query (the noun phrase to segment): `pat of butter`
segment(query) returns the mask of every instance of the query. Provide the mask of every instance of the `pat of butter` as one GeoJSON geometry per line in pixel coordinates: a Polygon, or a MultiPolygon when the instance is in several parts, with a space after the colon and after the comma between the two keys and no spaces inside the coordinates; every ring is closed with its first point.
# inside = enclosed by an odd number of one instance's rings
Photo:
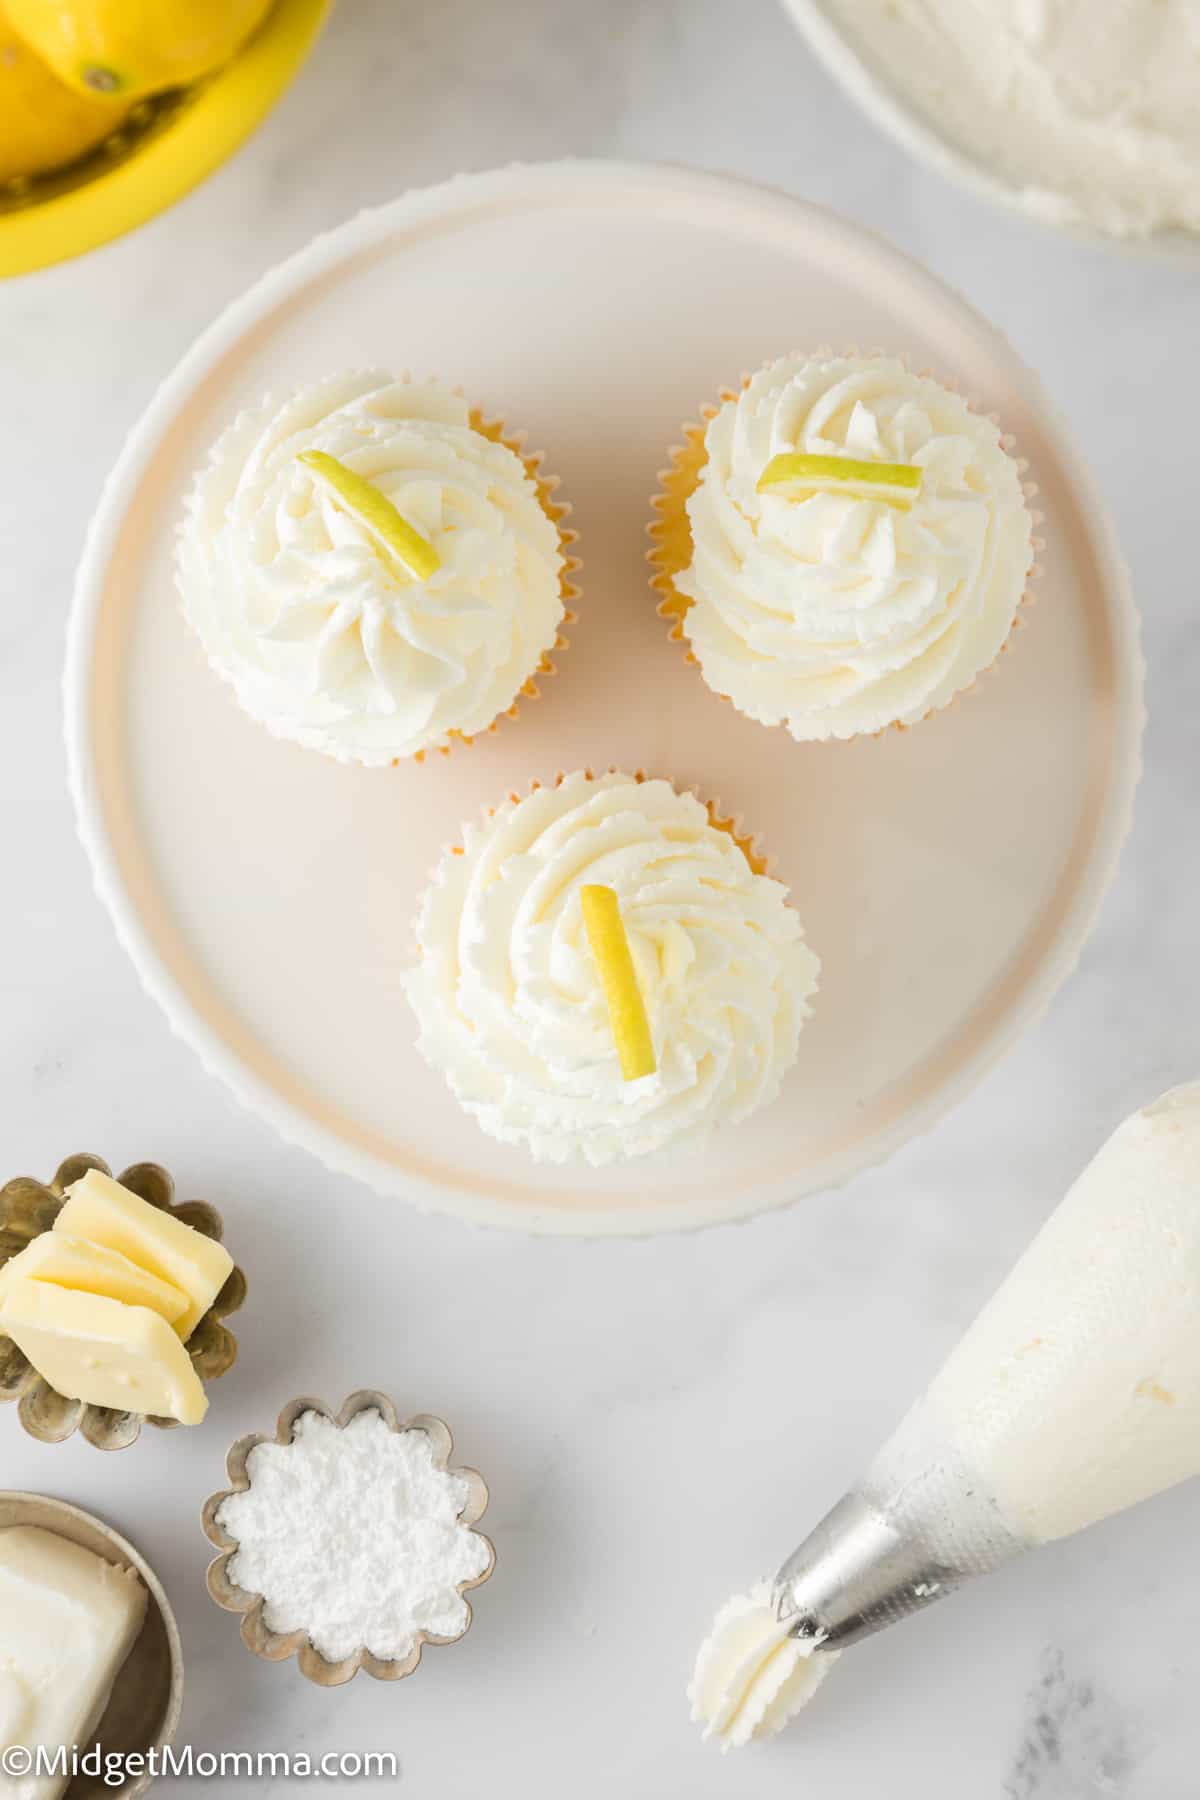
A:
{"type": "Polygon", "coordinates": [[[186,1424],[198,1423],[207,1411],[207,1399],[183,1343],[161,1316],[147,1308],[42,1282],[12,1277],[0,1291],[0,1329],[12,1339],[42,1377],[63,1396],[95,1405],[144,1414],[173,1417],[186,1424]]]}
{"type": "Polygon", "coordinates": [[[171,1324],[178,1320],[188,1309],[188,1298],[181,1289],[140,1267],[118,1252],[53,1230],[36,1237],[0,1271],[0,1290],[9,1278],[37,1280],[114,1299],[129,1305],[148,1307],[171,1324]]]}
{"type": "MultiPolygon", "coordinates": [[[[114,1682],[141,1630],[148,1597],[136,1575],[53,1533],[36,1527],[14,1526],[0,1529],[0,1751],[10,1748],[58,1750],[60,1746],[87,1748],[105,1710],[114,1682]]],[[[10,1775],[0,1772],[0,1800],[59,1800],[67,1785],[66,1775],[10,1775]]]]}
{"type": "Polygon", "coordinates": [[[231,1273],[234,1263],[224,1248],[94,1169],[68,1190],[68,1199],[55,1221],[54,1230],[113,1250],[184,1292],[188,1305],[173,1327],[185,1343],[231,1273]]]}
{"type": "Polygon", "coordinates": [[[0,1749],[14,1745],[24,1745],[32,1734],[35,1711],[35,1695],[28,1683],[17,1670],[6,1664],[3,1651],[0,1649],[0,1749]]]}

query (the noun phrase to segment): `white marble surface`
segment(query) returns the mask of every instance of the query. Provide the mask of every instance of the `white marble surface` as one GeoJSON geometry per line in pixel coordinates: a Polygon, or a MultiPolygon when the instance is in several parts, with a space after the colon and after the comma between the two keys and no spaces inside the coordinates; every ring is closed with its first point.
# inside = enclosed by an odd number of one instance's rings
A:
{"type": "Polygon", "coordinates": [[[712,1609],[731,1587],[772,1566],[843,1488],[1103,1133],[1129,1106],[1199,1069],[1200,962],[1194,952],[1197,739],[1195,274],[1060,242],[950,190],[877,136],[830,86],[771,0],[613,0],[601,8],[574,0],[445,0],[437,6],[344,0],[316,57],[274,117],[237,159],[167,217],[91,258],[0,288],[0,537],[5,555],[0,641],[3,845],[0,1047],[5,1172],[49,1173],[67,1150],[90,1147],[116,1163],[155,1156],[222,1208],[252,1285],[238,1369],[216,1390],[209,1423],[104,1460],[84,1444],[38,1447],[0,1414],[0,1480],[90,1505],[129,1533],[158,1567],[179,1611],[189,1666],[183,1737],[199,1749],[394,1750],[413,1800],[570,1794],[577,1800],[771,1799],[801,1792],[893,1800],[1181,1800],[1196,1783],[1196,1493],[1179,1491],[999,1577],[848,1657],[807,1718],[776,1744],[725,1762],[697,1742],[682,1697],[692,1652],[712,1609]],[[1113,507],[1145,615],[1150,711],[1146,775],[1123,869],[1078,972],[1038,1029],[937,1132],[853,1187],[744,1228],[646,1243],[524,1241],[421,1218],[332,1176],[234,1108],[144,998],[92,895],[65,799],[57,688],[71,576],[90,506],[126,429],[198,328],[266,266],[358,208],[458,168],[570,153],[687,160],[781,184],[881,230],[970,295],[1035,364],[1086,446],[1113,507]],[[304,1390],[335,1400],[367,1383],[452,1421],[461,1454],[488,1475],[499,1566],[466,1644],[430,1655],[413,1681],[325,1693],[250,1657],[204,1592],[199,1505],[221,1481],[224,1445],[304,1390]]]}

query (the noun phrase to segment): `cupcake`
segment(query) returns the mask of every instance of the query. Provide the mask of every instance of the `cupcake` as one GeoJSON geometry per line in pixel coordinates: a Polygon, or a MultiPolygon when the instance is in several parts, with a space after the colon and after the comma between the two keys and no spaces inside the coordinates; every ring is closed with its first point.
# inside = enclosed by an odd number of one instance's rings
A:
{"type": "Polygon", "coordinates": [[[487,730],[549,671],[571,590],[564,513],[533,459],[470,408],[461,396],[435,384],[398,381],[378,371],[333,375],[279,402],[270,398],[240,415],[216,443],[190,494],[177,548],[177,577],[184,611],[214,669],[231,684],[244,710],[275,734],[346,762],[374,765],[418,757],[487,730]]]}
{"type": "Polygon", "coordinates": [[[537,1161],[562,1162],[578,1155],[596,1166],[665,1149],[697,1151],[716,1128],[744,1119],[774,1098],[791,1063],[820,969],[784,887],[766,875],[753,847],[698,799],[660,779],[577,771],[498,807],[443,856],[419,910],[419,959],[404,981],[419,1027],[419,1049],[489,1136],[526,1147],[537,1161]]]}
{"type": "Polygon", "coordinates": [[[996,424],[930,376],[916,375],[898,358],[795,354],[758,371],[691,430],[663,477],[650,555],[663,612],[689,647],[707,684],[746,715],[803,741],[840,739],[913,724],[948,704],[994,662],[1013,628],[1032,567],[1033,535],[1021,469],[996,424]]]}

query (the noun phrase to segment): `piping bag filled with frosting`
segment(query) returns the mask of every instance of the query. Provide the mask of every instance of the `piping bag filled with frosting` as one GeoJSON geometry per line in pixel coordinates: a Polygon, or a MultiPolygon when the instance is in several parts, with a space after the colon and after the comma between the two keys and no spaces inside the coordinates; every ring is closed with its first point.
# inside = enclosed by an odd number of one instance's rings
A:
{"type": "Polygon", "coordinates": [[[785,1562],[775,1579],[725,1605],[700,1653],[691,1691],[694,1716],[727,1747],[776,1730],[806,1702],[839,1651],[945,1596],[971,1576],[995,1569],[1022,1551],[1062,1538],[1200,1472],[1200,1081],[1174,1089],[1121,1125],[1090,1163],[857,1484],[785,1562]]]}

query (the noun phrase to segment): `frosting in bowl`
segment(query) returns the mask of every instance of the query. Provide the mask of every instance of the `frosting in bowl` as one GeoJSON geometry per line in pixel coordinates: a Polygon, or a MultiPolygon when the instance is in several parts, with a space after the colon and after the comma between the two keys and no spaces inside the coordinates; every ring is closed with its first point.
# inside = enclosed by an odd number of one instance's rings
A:
{"type": "Polygon", "coordinates": [[[716,412],[705,432],[706,461],[687,503],[693,562],[673,583],[690,604],[682,625],[708,684],[750,717],[787,728],[797,740],[844,738],[918,720],[950,701],[996,658],[1012,628],[1032,562],[1032,528],[1018,466],[1004,448],[998,427],[937,382],[888,357],[816,359],[795,355],[764,368],[716,412]],[[857,491],[820,490],[794,498],[757,487],[773,457],[790,452],[912,465],[921,469],[921,489],[907,507],[857,491]]]}
{"type": "Polygon", "coordinates": [[[474,427],[466,400],[444,388],[370,372],[334,375],[279,403],[269,398],[237,419],[215,446],[192,491],[178,545],[177,569],[184,610],[216,670],[231,682],[244,709],[272,732],[343,760],[375,765],[439,748],[489,728],[542,665],[564,616],[560,534],[520,456],[474,427]],[[373,485],[433,548],[439,566],[419,580],[388,554],[372,531],[299,457],[314,450],[332,457],[373,485]]]}
{"type": "Polygon", "coordinates": [[[753,871],[742,848],[697,799],[663,781],[579,772],[499,807],[482,825],[465,828],[462,846],[444,855],[421,905],[417,931],[421,956],[404,983],[420,1027],[419,1048],[486,1132],[504,1142],[525,1144],[536,1160],[560,1162],[579,1154],[595,1165],[675,1146],[699,1147],[715,1126],[742,1119],[774,1097],[791,1062],[820,968],[781,884],[753,871]],[[591,883],[615,890],[650,1026],[657,1064],[654,1073],[626,1082],[582,916],[580,888],[591,883]]]}
{"type": "Polygon", "coordinates": [[[1085,224],[1124,238],[1175,230],[1200,231],[1200,11],[1195,0],[936,0],[824,0],[824,7],[886,95],[898,98],[971,163],[996,175],[1025,210],[1055,224],[1085,224]]]}

